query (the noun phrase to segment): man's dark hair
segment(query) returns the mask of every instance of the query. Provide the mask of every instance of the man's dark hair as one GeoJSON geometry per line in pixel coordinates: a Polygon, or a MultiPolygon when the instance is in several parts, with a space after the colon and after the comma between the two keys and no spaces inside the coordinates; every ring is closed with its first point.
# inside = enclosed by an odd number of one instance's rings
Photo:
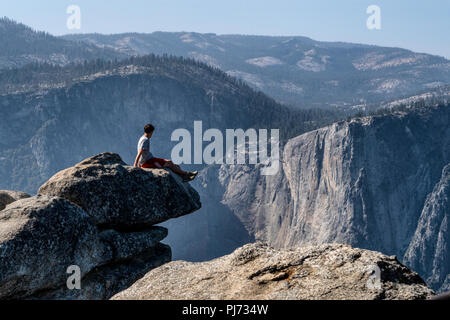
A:
{"type": "Polygon", "coordinates": [[[147,124],[146,126],[145,124],[144,131],[144,132],[149,134],[153,132],[155,128],[154,127],[152,124],[147,124]]]}

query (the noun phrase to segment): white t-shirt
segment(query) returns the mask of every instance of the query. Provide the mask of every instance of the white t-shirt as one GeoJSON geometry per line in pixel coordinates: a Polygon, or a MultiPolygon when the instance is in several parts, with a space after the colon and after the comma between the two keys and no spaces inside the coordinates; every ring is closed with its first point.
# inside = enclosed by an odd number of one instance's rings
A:
{"type": "Polygon", "coordinates": [[[145,162],[153,157],[152,153],[150,151],[150,139],[143,135],[140,139],[138,143],[137,149],[139,153],[142,149],[143,151],[140,159],[140,163],[141,165],[145,163],[145,162]]]}

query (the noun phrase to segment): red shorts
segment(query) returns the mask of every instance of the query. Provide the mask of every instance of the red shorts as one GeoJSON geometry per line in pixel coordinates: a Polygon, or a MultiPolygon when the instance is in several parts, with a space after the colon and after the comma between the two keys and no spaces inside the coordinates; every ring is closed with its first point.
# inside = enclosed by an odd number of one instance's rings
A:
{"type": "Polygon", "coordinates": [[[168,160],[160,158],[152,158],[148,160],[143,164],[142,163],[141,168],[162,168],[168,161],[168,160]]]}

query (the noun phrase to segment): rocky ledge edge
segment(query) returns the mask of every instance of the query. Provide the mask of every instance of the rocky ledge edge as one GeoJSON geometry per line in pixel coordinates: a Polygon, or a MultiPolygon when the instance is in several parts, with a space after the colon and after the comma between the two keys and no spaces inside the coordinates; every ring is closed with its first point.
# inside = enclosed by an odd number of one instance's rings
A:
{"type": "Polygon", "coordinates": [[[60,171],[47,181],[33,198],[24,193],[9,191],[0,191],[1,206],[0,210],[0,299],[106,299],[128,287],[150,270],[171,260],[171,248],[159,242],[167,236],[167,229],[154,224],[197,211],[201,206],[199,194],[187,183],[183,183],[179,177],[165,169],[142,169],[126,165],[118,155],[113,153],[102,153],[81,162],[70,168],[60,171]],[[79,291],[76,282],[77,271],[81,281],[79,291]]]}

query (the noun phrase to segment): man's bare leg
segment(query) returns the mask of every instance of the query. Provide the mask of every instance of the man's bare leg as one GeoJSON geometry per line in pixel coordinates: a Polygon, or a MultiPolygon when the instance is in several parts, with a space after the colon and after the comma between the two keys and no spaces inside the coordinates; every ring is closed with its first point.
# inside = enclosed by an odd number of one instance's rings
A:
{"type": "Polygon", "coordinates": [[[178,165],[175,164],[170,160],[165,163],[164,167],[167,168],[171,169],[173,172],[181,176],[187,175],[191,173],[186,171],[185,171],[181,169],[178,165]]]}

